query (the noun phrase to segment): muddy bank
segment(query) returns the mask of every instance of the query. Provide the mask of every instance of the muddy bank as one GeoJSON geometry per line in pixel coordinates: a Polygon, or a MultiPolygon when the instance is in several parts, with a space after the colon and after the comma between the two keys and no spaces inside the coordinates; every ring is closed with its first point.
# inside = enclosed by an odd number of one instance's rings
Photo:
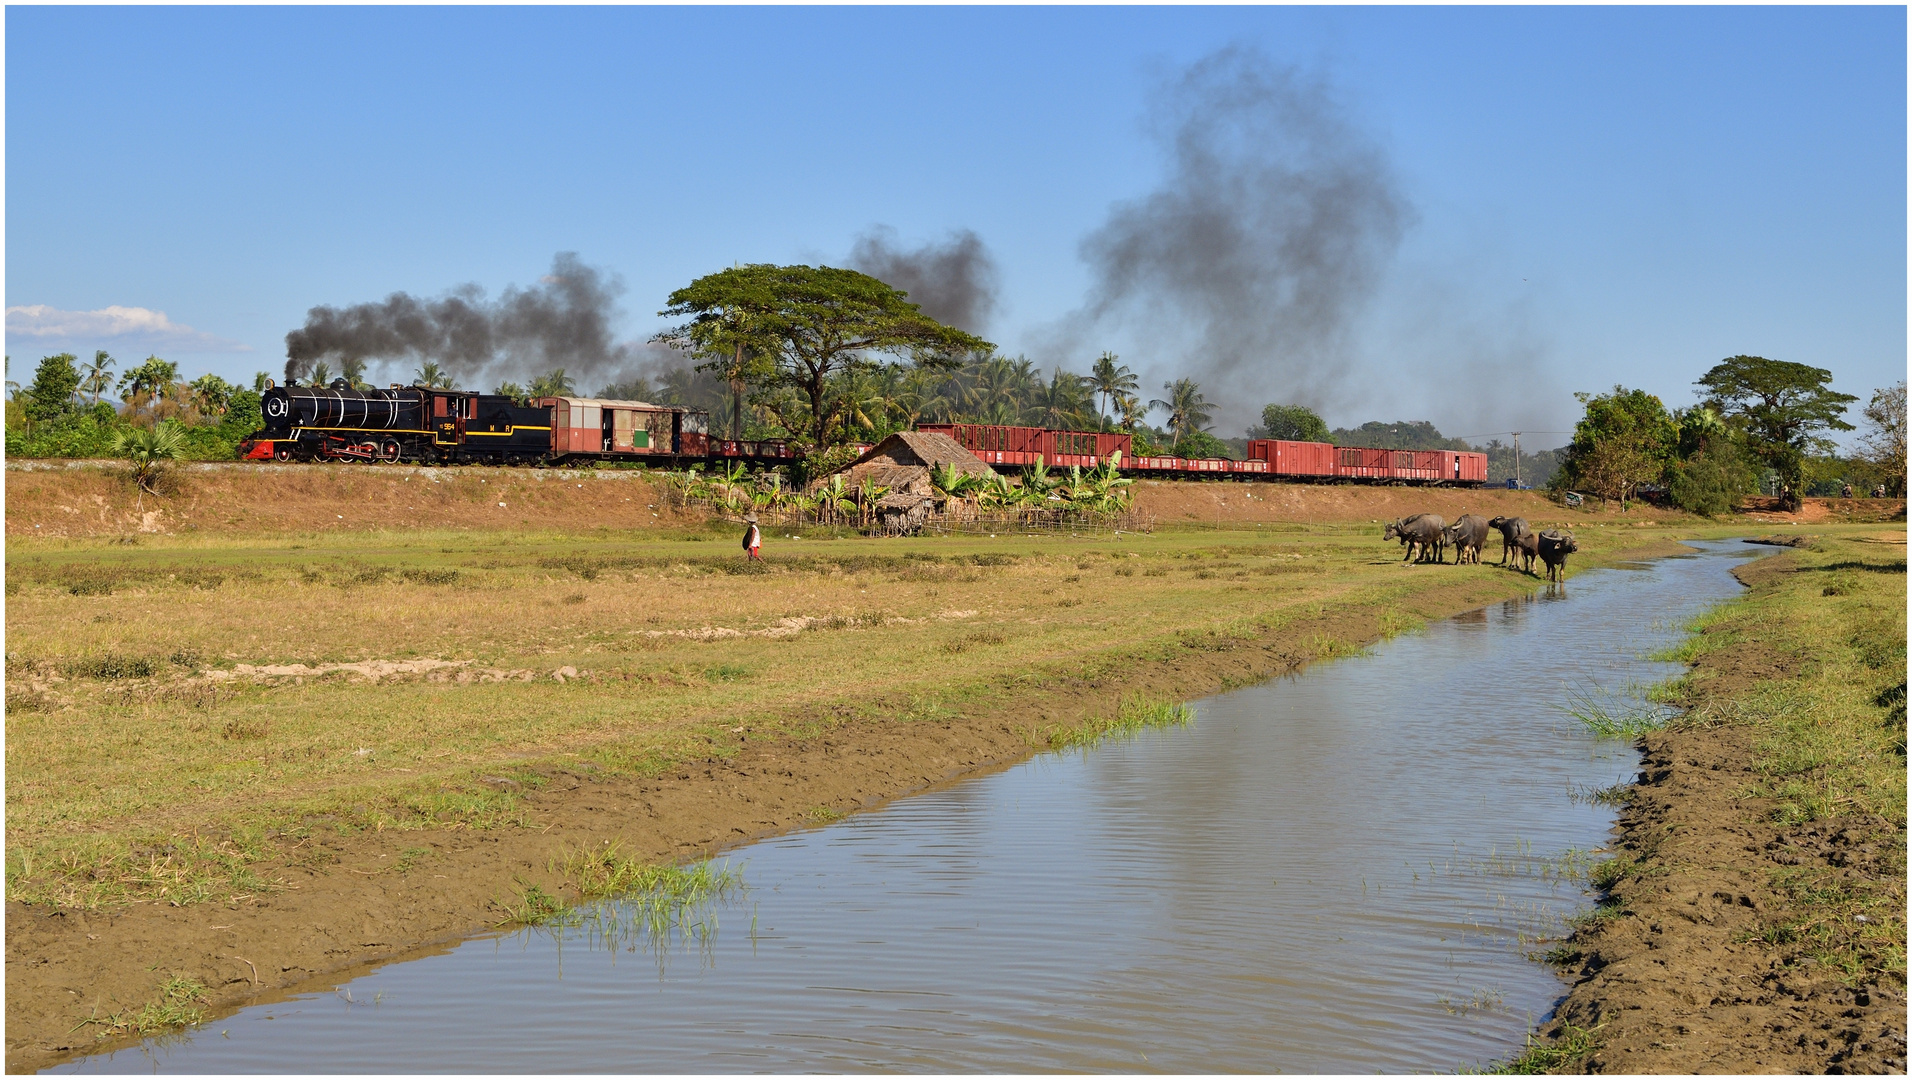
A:
{"type": "MultiPolygon", "coordinates": [[[[1616,853],[1635,864],[1602,906],[1609,916],[1590,921],[1570,940],[1574,986],[1543,1033],[1558,1045],[1594,1047],[1567,1069],[1619,1073],[1904,1073],[1907,1063],[1907,1002],[1903,980],[1846,975],[1811,956],[1813,949],[1778,929],[1801,923],[1800,899],[1780,887],[1789,876],[1808,875],[1843,894],[1873,898],[1902,913],[1905,901],[1905,834],[1902,824],[1861,812],[1789,826],[1773,821],[1774,801],[1754,796],[1759,784],[1757,734],[1743,724],[1718,723],[1653,733],[1645,737],[1641,778],[1617,826],[1616,853]]],[[[1753,641],[1704,655],[1696,664],[1711,695],[1734,695],[1761,681],[1796,677],[1802,660],[1776,643],[1753,641]]],[[[1737,576],[1754,588],[1788,570],[1789,554],[1741,567],[1737,576]]],[[[1821,912],[1807,918],[1850,919],[1850,912],[1821,912]]]]}
{"type": "MultiPolygon", "coordinates": [[[[746,840],[831,819],[959,776],[1007,766],[1031,755],[1030,728],[1108,714],[1126,692],[1181,700],[1293,670],[1314,655],[1305,643],[1323,634],[1345,642],[1369,642],[1383,635],[1382,609],[1331,612],[1260,639],[1217,639],[1171,660],[1137,662],[1116,679],[1090,680],[1058,676],[1008,691],[988,707],[945,720],[866,722],[825,715],[791,716],[822,728],[815,737],[750,743],[732,759],[700,761],[653,780],[599,777],[587,771],[550,772],[541,788],[524,793],[532,828],[315,837],[284,865],[260,868],[262,878],[284,878],[288,886],[238,903],[180,907],[138,905],[115,912],[46,911],[8,904],[7,1062],[14,1072],[42,1068],[75,1053],[112,1047],[83,1021],[141,1007],[168,977],[194,978],[209,988],[209,1011],[214,1015],[319,977],[334,975],[467,936],[502,917],[498,902],[512,900],[525,884],[560,889],[546,864],[558,850],[619,838],[633,854],[669,859],[711,854],[746,840]]],[[[1466,582],[1433,586],[1403,606],[1424,618],[1443,617],[1478,604],[1466,582]]]]}

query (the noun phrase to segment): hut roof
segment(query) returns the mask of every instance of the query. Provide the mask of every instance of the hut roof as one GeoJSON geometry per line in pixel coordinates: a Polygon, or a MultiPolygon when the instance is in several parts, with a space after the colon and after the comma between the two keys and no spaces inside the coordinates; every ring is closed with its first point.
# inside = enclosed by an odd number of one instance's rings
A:
{"type": "Polygon", "coordinates": [[[947,435],[937,432],[906,431],[890,435],[846,467],[846,471],[868,463],[885,462],[897,465],[932,467],[947,465],[953,466],[961,473],[983,476],[992,475],[990,467],[947,435]]]}
{"type": "Polygon", "coordinates": [[[843,472],[845,483],[858,488],[867,480],[875,485],[899,492],[921,479],[927,485],[929,472],[927,465],[904,465],[886,461],[870,461],[848,467],[843,472]]]}

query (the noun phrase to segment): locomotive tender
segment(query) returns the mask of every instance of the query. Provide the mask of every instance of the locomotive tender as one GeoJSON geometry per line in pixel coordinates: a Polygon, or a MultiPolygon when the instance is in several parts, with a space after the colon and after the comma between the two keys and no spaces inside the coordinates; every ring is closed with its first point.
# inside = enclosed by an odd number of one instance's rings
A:
{"type": "MultiPolygon", "coordinates": [[[[242,457],[258,460],[552,465],[588,461],[641,461],[678,466],[714,461],[739,461],[768,465],[793,462],[802,455],[786,440],[737,441],[710,439],[707,411],[686,407],[580,397],[544,397],[522,407],[509,397],[419,386],[359,391],[336,379],[329,387],[283,386],[265,390],[260,404],[265,426],[241,444],[242,457]]],[[[1477,486],[1486,483],[1487,455],[1470,451],[1400,451],[1283,440],[1249,440],[1247,460],[1133,456],[1130,435],[997,425],[924,423],[917,430],[944,433],[991,466],[1099,467],[1108,462],[1125,474],[1165,478],[1258,479],[1477,486]]]]}

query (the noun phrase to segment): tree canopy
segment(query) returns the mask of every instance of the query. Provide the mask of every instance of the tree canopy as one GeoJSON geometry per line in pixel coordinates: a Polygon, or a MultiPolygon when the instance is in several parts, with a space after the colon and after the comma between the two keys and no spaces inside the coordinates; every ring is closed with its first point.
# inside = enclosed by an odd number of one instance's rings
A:
{"type": "Polygon", "coordinates": [[[41,421],[56,419],[73,411],[72,398],[79,388],[81,377],[75,364],[76,357],[68,352],[44,357],[37,368],[34,380],[27,392],[25,406],[26,415],[32,420],[41,421]]]}
{"type": "Polygon", "coordinates": [[[1830,390],[1831,371],[1802,364],[1739,354],[1722,360],[1696,382],[1708,393],[1705,404],[1744,430],[1751,453],[1774,469],[1795,493],[1800,489],[1805,453],[1831,448],[1820,432],[1853,429],[1843,418],[1848,406],[1859,398],[1830,390]]]}
{"type": "Polygon", "coordinates": [[[1575,395],[1586,407],[1585,416],[1576,424],[1574,439],[1555,481],[1566,486],[1584,488],[1604,498],[1628,500],[1640,484],[1660,482],[1678,449],[1680,433],[1678,425],[1657,396],[1616,385],[1610,394],[1596,396],[1585,393],[1575,395]]]}
{"type": "Polygon", "coordinates": [[[831,378],[838,373],[879,366],[872,353],[907,357],[919,366],[954,367],[964,353],[993,350],[993,344],[928,317],[899,290],[858,271],[828,267],[751,264],[709,274],[672,293],[661,316],[688,320],[655,336],[654,341],[709,359],[748,353],[769,360],[760,376],[764,386],[790,388],[798,393],[804,415],[786,418],[786,426],[804,430],[816,446],[828,445],[848,402],[832,393],[831,378]]]}
{"type": "Polygon", "coordinates": [[[1883,388],[1875,392],[1864,411],[1870,430],[1860,442],[1865,458],[1873,464],[1893,491],[1902,494],[1906,491],[1907,454],[1906,429],[1906,382],[1902,380],[1894,386],[1883,388]]]}
{"type": "Polygon", "coordinates": [[[1302,405],[1268,404],[1262,412],[1261,438],[1280,440],[1323,442],[1331,441],[1330,431],[1324,420],[1312,410],[1302,405]]]}

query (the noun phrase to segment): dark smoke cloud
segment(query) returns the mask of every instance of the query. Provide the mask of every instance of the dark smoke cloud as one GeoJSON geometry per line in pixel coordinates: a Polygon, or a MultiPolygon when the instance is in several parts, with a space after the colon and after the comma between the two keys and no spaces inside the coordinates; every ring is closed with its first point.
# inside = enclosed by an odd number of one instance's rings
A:
{"type": "Polygon", "coordinates": [[[555,255],[550,273],[532,288],[508,288],[493,302],[475,285],[462,286],[437,299],[425,300],[400,292],[380,301],[345,307],[318,306],[309,311],[306,325],[287,334],[287,378],[304,378],[318,361],[357,359],[399,365],[436,361],[463,385],[488,384],[495,379],[523,380],[562,367],[583,391],[592,380],[603,380],[651,357],[641,346],[614,341],[612,326],[623,287],[616,278],[584,265],[573,252],[555,255]]]}
{"type": "Polygon", "coordinates": [[[953,232],[945,244],[930,243],[909,251],[897,245],[895,229],[879,225],[858,237],[849,256],[849,266],[906,292],[924,313],[939,321],[981,335],[996,306],[999,270],[978,234],[966,229],[953,232]]]}
{"type": "Polygon", "coordinates": [[[1349,330],[1397,251],[1412,213],[1383,150],[1354,124],[1323,82],[1271,61],[1254,50],[1232,46],[1200,60],[1161,89],[1151,124],[1170,158],[1170,174],[1157,190],[1113,209],[1107,221],[1084,240],[1081,251],[1094,276],[1087,304],[1069,320],[1061,346],[1072,353],[1099,348],[1112,328],[1128,327],[1146,353],[1123,357],[1140,371],[1196,377],[1224,423],[1247,423],[1266,401],[1296,401],[1324,407],[1340,396],[1349,330]]]}

